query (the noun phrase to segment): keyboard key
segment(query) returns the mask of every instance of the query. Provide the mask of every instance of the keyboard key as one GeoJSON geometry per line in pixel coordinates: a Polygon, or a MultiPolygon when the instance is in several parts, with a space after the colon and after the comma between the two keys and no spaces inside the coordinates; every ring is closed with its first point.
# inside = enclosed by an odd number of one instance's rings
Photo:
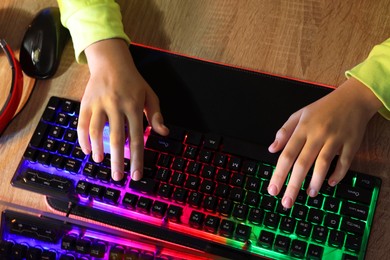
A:
{"type": "Polygon", "coordinates": [[[153,200],[149,198],[144,197],[140,197],[137,203],[137,210],[138,210],[143,213],[149,213],[150,211],[150,209],[153,203],[153,200]]]}
{"type": "Polygon", "coordinates": [[[315,225],[313,228],[312,235],[312,239],[314,239],[314,240],[322,243],[327,240],[326,239],[328,235],[328,228],[320,226],[315,225]]]}
{"type": "Polygon", "coordinates": [[[259,245],[265,248],[270,248],[274,245],[273,244],[275,238],[275,234],[264,230],[262,230],[259,237],[258,242],[259,245]]]}
{"type": "Polygon", "coordinates": [[[43,122],[39,122],[39,123],[30,141],[30,145],[34,147],[41,147],[42,144],[47,133],[49,129],[49,125],[43,122]]]}
{"type": "Polygon", "coordinates": [[[83,254],[90,254],[91,242],[89,239],[79,238],[81,239],[77,239],[75,249],[76,252],[83,254]]]}
{"type": "Polygon", "coordinates": [[[310,259],[318,259],[318,260],[322,258],[324,248],[313,244],[310,244],[308,248],[307,254],[310,259]]]}
{"type": "Polygon", "coordinates": [[[205,219],[205,214],[194,210],[191,214],[189,220],[189,225],[194,228],[196,228],[198,229],[202,227],[204,219],[205,219]]]}
{"type": "Polygon", "coordinates": [[[238,224],[235,230],[235,234],[234,236],[237,240],[245,242],[246,241],[249,239],[252,229],[250,226],[242,224],[238,224]]]}
{"type": "Polygon", "coordinates": [[[298,236],[306,238],[310,236],[312,228],[312,224],[308,223],[309,222],[298,221],[297,227],[296,229],[296,233],[298,236]]]}
{"type": "Polygon", "coordinates": [[[357,187],[353,187],[341,184],[340,183],[337,187],[336,192],[336,196],[340,197],[341,198],[358,202],[368,205],[369,205],[372,196],[372,192],[368,190],[361,188],[357,187]]]}
{"type": "Polygon", "coordinates": [[[155,194],[156,191],[159,184],[159,182],[153,179],[147,178],[142,178],[141,180],[137,181],[131,180],[130,183],[130,188],[136,191],[142,192],[148,194],[155,194]]]}
{"type": "Polygon", "coordinates": [[[225,237],[229,237],[229,238],[233,236],[233,233],[235,229],[235,223],[232,221],[226,220],[228,219],[223,219],[221,222],[219,233],[220,235],[225,237]]]}
{"type": "Polygon", "coordinates": [[[38,171],[27,169],[24,180],[27,183],[34,186],[44,187],[55,190],[56,192],[67,193],[68,193],[71,187],[73,187],[73,183],[74,182],[69,179],[38,171]]]}
{"type": "Polygon", "coordinates": [[[342,214],[356,218],[358,218],[362,220],[366,220],[368,216],[368,213],[369,209],[367,206],[359,204],[353,203],[346,201],[348,202],[343,203],[342,207],[341,208],[341,214],[342,214]]]}
{"type": "Polygon", "coordinates": [[[61,244],[61,248],[65,250],[72,251],[74,251],[76,247],[77,236],[74,234],[72,235],[65,235],[62,239],[61,244]]]}
{"type": "Polygon", "coordinates": [[[328,241],[330,245],[335,247],[340,248],[343,246],[345,237],[345,233],[337,230],[330,230],[329,238],[328,241]]]}
{"type": "Polygon", "coordinates": [[[105,192],[106,188],[104,186],[93,184],[90,189],[90,197],[96,200],[101,201],[105,192]]]}
{"type": "Polygon", "coordinates": [[[251,208],[248,217],[248,221],[256,225],[260,225],[262,223],[264,216],[264,212],[262,210],[255,208],[251,208]]]}
{"type": "Polygon", "coordinates": [[[359,252],[360,250],[361,245],[362,241],[362,237],[353,235],[347,235],[346,241],[345,243],[345,247],[349,250],[356,252],[359,252]]]}
{"type": "Polygon", "coordinates": [[[294,219],[289,217],[283,216],[280,223],[280,229],[284,232],[288,233],[292,233],[294,231],[296,222],[294,219]]]}
{"type": "Polygon", "coordinates": [[[341,224],[341,229],[347,232],[349,232],[361,235],[364,233],[365,225],[365,223],[361,221],[353,219],[346,217],[344,217],[341,224]]]}
{"type": "Polygon", "coordinates": [[[245,221],[248,213],[248,206],[243,204],[235,204],[235,206],[232,215],[234,218],[241,221],[245,221]]]}
{"type": "Polygon", "coordinates": [[[145,147],[150,149],[159,151],[176,155],[180,155],[181,154],[183,149],[183,145],[180,143],[176,141],[163,137],[156,136],[150,135],[147,140],[145,146],[145,147]]]}
{"type": "Polygon", "coordinates": [[[338,229],[340,222],[341,216],[337,214],[328,213],[325,218],[324,222],[325,226],[330,227],[336,229],[338,229]]]}
{"type": "Polygon", "coordinates": [[[213,150],[217,150],[221,142],[221,136],[213,134],[206,134],[204,138],[203,147],[207,149],[213,150]]]}
{"type": "Polygon", "coordinates": [[[276,229],[278,227],[280,219],[280,216],[278,214],[271,212],[266,212],[265,217],[263,223],[266,226],[272,229],[276,229]]]}
{"type": "Polygon", "coordinates": [[[157,201],[154,201],[151,211],[153,215],[158,217],[161,218],[164,216],[168,206],[168,204],[160,201],[155,200],[157,201]]]}
{"type": "Polygon", "coordinates": [[[189,205],[193,206],[191,207],[199,208],[201,203],[203,199],[203,194],[202,194],[198,192],[194,191],[192,192],[191,192],[187,202],[189,203],[189,205]]]}
{"type": "Polygon", "coordinates": [[[307,244],[306,242],[299,240],[293,240],[291,244],[290,254],[295,257],[299,258],[303,258],[306,252],[307,244]]]}
{"type": "Polygon", "coordinates": [[[286,253],[290,250],[289,249],[291,243],[291,239],[288,237],[280,235],[277,235],[275,241],[274,245],[275,249],[279,252],[286,253]]]}
{"type": "Polygon", "coordinates": [[[15,244],[12,248],[11,257],[12,255],[13,259],[24,259],[26,257],[28,248],[26,245],[20,244],[15,244]]]}
{"type": "Polygon", "coordinates": [[[185,203],[187,199],[188,194],[188,190],[183,188],[177,187],[176,188],[173,194],[173,198],[176,202],[181,203],[185,203]]]}
{"type": "Polygon", "coordinates": [[[216,233],[218,229],[221,219],[218,217],[210,215],[207,215],[204,224],[204,229],[208,232],[212,233],[216,233]]]}
{"type": "Polygon", "coordinates": [[[93,257],[99,258],[103,258],[105,254],[107,249],[106,250],[106,245],[105,243],[100,241],[95,241],[97,242],[92,243],[90,250],[90,255],[93,257]]]}
{"type": "Polygon", "coordinates": [[[126,193],[122,201],[122,203],[125,207],[134,209],[138,201],[138,197],[139,198],[137,195],[129,193],[126,193]]]}
{"type": "Polygon", "coordinates": [[[183,213],[183,208],[178,206],[173,205],[171,204],[168,208],[167,213],[167,217],[170,221],[178,223],[182,221],[180,219],[183,213]]]}
{"type": "Polygon", "coordinates": [[[117,204],[120,194],[120,190],[115,189],[111,188],[107,188],[104,193],[103,198],[106,202],[108,202],[112,204],[117,204]]]}

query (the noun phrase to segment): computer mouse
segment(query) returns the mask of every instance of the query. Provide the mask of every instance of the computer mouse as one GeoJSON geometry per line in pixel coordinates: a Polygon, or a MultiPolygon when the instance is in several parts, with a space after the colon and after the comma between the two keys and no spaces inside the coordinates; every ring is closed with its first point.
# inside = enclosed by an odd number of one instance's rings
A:
{"type": "Polygon", "coordinates": [[[61,24],[60,17],[60,12],[58,7],[48,7],[43,9],[35,16],[25,32],[22,42],[20,52],[20,62],[22,69],[28,76],[40,79],[45,79],[54,75],[58,67],[61,55],[66,44],[66,43],[70,37],[69,31],[61,24]]]}

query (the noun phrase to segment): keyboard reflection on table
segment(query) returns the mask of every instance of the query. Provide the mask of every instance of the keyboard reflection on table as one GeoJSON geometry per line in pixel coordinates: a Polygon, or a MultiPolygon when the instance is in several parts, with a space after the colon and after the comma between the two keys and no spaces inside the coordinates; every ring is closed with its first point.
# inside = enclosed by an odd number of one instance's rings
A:
{"type": "Polygon", "coordinates": [[[301,258],[336,259],[364,259],[381,182],[377,177],[350,171],[337,187],[330,187],[325,183],[317,197],[311,198],[306,195],[306,189],[310,181],[310,173],[305,181],[293,209],[282,208],[280,197],[268,196],[267,187],[276,162],[269,154],[259,152],[256,147],[234,139],[171,126],[169,137],[161,137],[147,127],[145,134],[144,178],[139,182],[131,181],[129,176],[130,160],[126,158],[124,167],[127,174],[121,182],[111,180],[110,157],[108,152],[103,162],[95,163],[91,157],[83,154],[77,140],[77,126],[79,102],[52,96],[47,106],[12,181],[15,186],[41,193],[64,202],[64,206],[57,206],[58,210],[65,211],[68,200],[74,202],[76,206],[72,213],[150,236],[197,249],[219,253],[224,256],[233,256],[258,257],[262,256],[279,259],[301,258]]]}
{"type": "Polygon", "coordinates": [[[38,216],[11,210],[7,210],[2,213],[1,222],[0,251],[0,259],[15,260],[21,259],[32,260],[87,260],[98,259],[121,260],[133,260],[137,259],[152,260],[208,259],[215,259],[211,257],[207,257],[187,248],[182,248],[121,231],[75,220],[66,219],[66,222],[56,217],[52,218],[44,216],[38,216]]]}

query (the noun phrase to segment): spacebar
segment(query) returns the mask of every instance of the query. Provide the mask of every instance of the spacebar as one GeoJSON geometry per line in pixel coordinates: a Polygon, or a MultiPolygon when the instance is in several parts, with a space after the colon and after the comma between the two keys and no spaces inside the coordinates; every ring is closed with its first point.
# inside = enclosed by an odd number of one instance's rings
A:
{"type": "Polygon", "coordinates": [[[258,144],[248,142],[228,137],[224,137],[223,142],[222,151],[231,154],[252,159],[260,161],[264,163],[268,163],[274,165],[276,165],[279,153],[273,154],[269,152],[267,148],[258,144]]]}

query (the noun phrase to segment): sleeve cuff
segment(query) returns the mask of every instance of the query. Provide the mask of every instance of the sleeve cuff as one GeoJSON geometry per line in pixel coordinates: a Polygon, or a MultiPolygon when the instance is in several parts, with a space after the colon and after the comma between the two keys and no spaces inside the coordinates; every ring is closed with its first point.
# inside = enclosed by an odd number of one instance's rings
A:
{"type": "Polygon", "coordinates": [[[370,53],[367,59],[350,70],[345,73],[347,78],[354,77],[368,87],[375,94],[378,99],[382,102],[383,106],[378,112],[384,117],[390,121],[390,83],[388,80],[390,73],[390,39],[381,44],[374,47],[370,53]]]}
{"type": "Polygon", "coordinates": [[[87,63],[84,51],[87,47],[95,42],[112,38],[119,38],[124,39],[127,43],[131,43],[129,37],[125,34],[122,22],[122,18],[119,5],[113,1],[89,1],[89,4],[81,4],[80,1],[77,6],[72,8],[63,4],[60,4],[60,8],[63,12],[61,15],[62,22],[69,30],[71,34],[77,62],[82,63],[87,63]]]}

